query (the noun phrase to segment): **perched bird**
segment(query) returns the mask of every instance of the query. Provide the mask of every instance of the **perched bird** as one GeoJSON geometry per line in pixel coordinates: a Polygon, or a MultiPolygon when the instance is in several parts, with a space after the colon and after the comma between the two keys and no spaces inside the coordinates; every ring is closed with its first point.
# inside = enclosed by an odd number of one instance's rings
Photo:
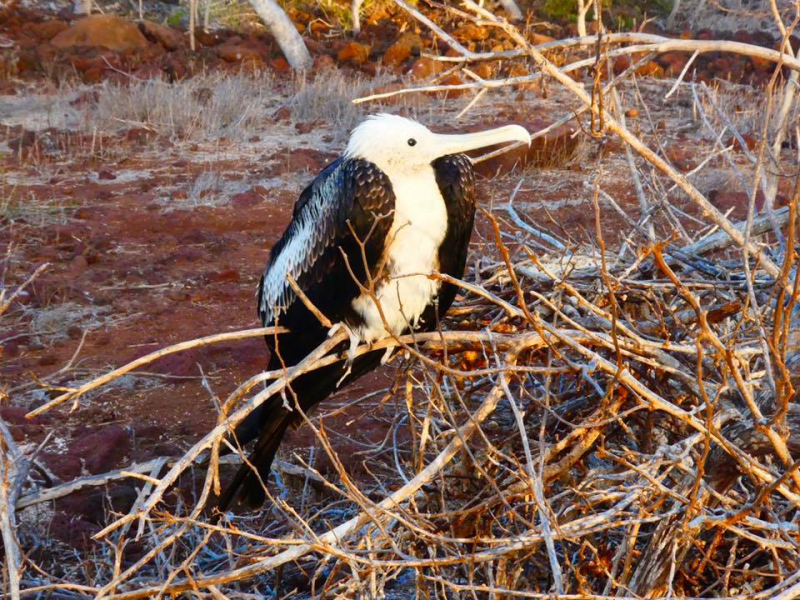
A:
{"type": "MultiPolygon", "coordinates": [[[[437,135],[418,122],[395,115],[379,114],[368,118],[353,130],[343,156],[325,168],[300,195],[285,233],[271,251],[269,261],[258,288],[258,311],[264,326],[281,325],[291,332],[265,338],[271,351],[270,370],[294,366],[325,340],[329,333],[294,290],[290,278],[317,309],[337,326],[346,326],[353,342],[369,343],[394,335],[433,329],[455,299],[456,287],[426,276],[437,271],[458,278],[463,276],[475,213],[474,175],[470,159],[462,152],[514,141],[530,144],[530,136],[524,128],[514,125],[463,135],[437,135]],[[374,296],[364,291],[373,283],[374,296]]],[[[239,494],[253,507],[262,505],[265,497],[262,481],[266,482],[274,456],[287,429],[301,420],[297,410],[287,410],[281,397],[273,397],[256,410],[235,431],[239,444],[257,440],[249,460],[258,472],[243,464],[217,504],[224,511],[239,494]]],[[[305,413],[338,389],[378,366],[384,351],[374,351],[316,370],[292,380],[287,396],[292,407],[294,398],[305,413]]]]}

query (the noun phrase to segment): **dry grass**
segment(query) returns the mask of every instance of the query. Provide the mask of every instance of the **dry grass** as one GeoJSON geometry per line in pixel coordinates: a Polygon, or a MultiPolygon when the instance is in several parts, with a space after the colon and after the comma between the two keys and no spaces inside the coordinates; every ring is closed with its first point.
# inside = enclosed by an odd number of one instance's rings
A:
{"type": "Polygon", "coordinates": [[[169,139],[184,140],[206,140],[223,137],[239,141],[246,139],[255,131],[264,130],[269,110],[277,101],[271,77],[266,72],[256,75],[208,75],[170,84],[160,80],[134,81],[122,86],[107,83],[99,87],[96,101],[84,112],[84,126],[88,131],[115,132],[133,127],[146,127],[169,139]]]}
{"type": "MultiPolygon", "coordinates": [[[[769,1],[751,2],[747,0],[683,0],[674,22],[676,27],[685,27],[695,31],[706,28],[710,28],[714,31],[762,31],[773,32],[776,28],[769,1]]],[[[789,0],[778,0],[776,4],[786,21],[790,22],[793,17],[794,9],[794,3],[789,0]]]]}
{"type": "Polygon", "coordinates": [[[349,77],[334,69],[329,69],[315,76],[299,76],[295,83],[296,91],[289,102],[295,121],[304,122],[322,120],[329,123],[337,138],[342,139],[365,116],[363,109],[353,104],[352,100],[370,91],[380,84],[380,78],[372,79],[349,77]]]}

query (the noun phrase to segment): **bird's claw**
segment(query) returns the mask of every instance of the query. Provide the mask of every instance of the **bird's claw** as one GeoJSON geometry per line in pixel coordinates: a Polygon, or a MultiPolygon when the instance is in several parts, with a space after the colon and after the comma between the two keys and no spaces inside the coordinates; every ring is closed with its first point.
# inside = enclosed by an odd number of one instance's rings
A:
{"type": "Polygon", "coordinates": [[[383,356],[382,356],[380,364],[383,365],[387,364],[391,358],[396,348],[395,346],[390,346],[386,348],[386,349],[383,356]]]}
{"type": "Polygon", "coordinates": [[[355,358],[355,354],[360,342],[359,337],[354,333],[352,329],[345,324],[340,322],[335,324],[328,332],[328,337],[332,337],[337,332],[341,329],[347,333],[349,340],[349,347],[347,352],[346,369],[344,373],[337,383],[337,387],[349,376],[352,370],[352,364],[355,358]]]}

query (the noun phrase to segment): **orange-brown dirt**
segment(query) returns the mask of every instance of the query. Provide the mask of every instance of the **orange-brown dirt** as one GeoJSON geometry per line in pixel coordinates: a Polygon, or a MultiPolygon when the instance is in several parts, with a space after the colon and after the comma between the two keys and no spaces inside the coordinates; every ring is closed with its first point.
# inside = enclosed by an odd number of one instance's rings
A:
{"type": "MultiPolygon", "coordinates": [[[[147,124],[133,123],[115,134],[7,124],[0,132],[3,202],[7,203],[0,232],[0,252],[5,257],[4,284],[12,290],[44,262],[51,266],[14,301],[0,322],[0,383],[9,396],[0,411],[18,443],[39,443],[49,431],[54,437],[38,457],[57,479],[65,481],[165,455],[177,456],[216,422],[215,402],[267,365],[267,352],[261,339],[217,345],[164,358],[117,385],[84,398],[75,413],[63,407],[31,421],[23,415],[67,387],[167,345],[205,335],[257,326],[254,291],[270,250],[288,222],[297,193],[336,153],[336,145],[299,147],[277,140],[264,154],[257,144],[292,113],[283,106],[249,142],[177,143],[147,124]],[[195,190],[198,177],[213,172],[242,183],[236,191],[195,190]],[[288,183],[266,189],[261,183],[277,179],[288,183]]],[[[84,24],[81,37],[68,33],[76,20],[68,15],[31,12],[17,6],[0,10],[0,37],[13,42],[12,50],[0,50],[0,92],[14,96],[55,89],[52,84],[65,81],[130,83],[130,77],[178,80],[203,71],[269,71],[282,91],[293,79],[273,40],[263,33],[198,32],[198,50],[189,51],[186,33],[161,26],[128,27],[125,47],[108,48],[99,42],[86,46],[92,28],[84,24]]],[[[636,218],[638,206],[621,146],[610,139],[601,144],[567,126],[537,142],[524,157],[518,153],[481,164],[480,200],[499,219],[508,244],[515,248],[525,240],[502,208],[525,170],[526,181],[516,198],[516,207],[531,222],[578,245],[595,240],[595,217],[585,183],[597,174],[597,166],[605,160],[603,188],[636,218]]],[[[399,33],[400,25],[391,20],[366,25],[358,46],[309,26],[313,19],[296,14],[318,66],[373,75],[382,61],[396,74],[423,72],[420,49],[439,48],[429,37],[399,33]]],[[[390,440],[403,407],[381,406],[382,395],[372,395],[367,402],[324,421],[336,447],[355,476],[369,478],[382,467],[365,461],[364,446],[390,440]]],[[[77,493],[56,503],[49,534],[68,544],[82,545],[103,525],[106,510],[128,511],[137,493],[131,483],[77,493]]],[[[519,97],[510,93],[477,111],[471,123],[449,126],[421,116],[441,131],[520,122],[535,131],[559,118],[565,105],[531,90],[519,97]]],[[[698,80],[717,78],[759,83],[769,77],[771,67],[741,59],[707,56],[698,59],[698,80]]],[[[682,171],[692,170],[702,159],[696,129],[662,136],[670,160],[682,171]]],[[[346,390],[329,407],[348,403],[391,384],[396,362],[346,390]]],[[[614,210],[602,207],[605,242],[614,246],[630,229],[614,210]]],[[[718,186],[709,195],[722,208],[742,217],[747,198],[718,186]]],[[[490,222],[479,214],[472,255],[478,257],[495,237],[490,222]]],[[[302,428],[290,436],[285,452],[315,446],[312,432],[302,428]]],[[[461,40],[478,50],[494,42],[468,27],[458,29],[461,40]]],[[[659,63],[668,76],[681,71],[687,57],[668,55],[659,63]]],[[[316,121],[296,123],[297,140],[330,126],[316,121]]],[[[484,65],[483,77],[507,73],[514,65],[484,65]]],[[[86,88],[74,103],[91,102],[94,88],[86,88]]],[[[653,121],[676,117],[664,107],[653,121]]],[[[442,99],[425,98],[431,111],[442,99]]],[[[669,88],[654,85],[653,95],[669,88]]],[[[648,131],[644,118],[636,127],[648,131]]]]}

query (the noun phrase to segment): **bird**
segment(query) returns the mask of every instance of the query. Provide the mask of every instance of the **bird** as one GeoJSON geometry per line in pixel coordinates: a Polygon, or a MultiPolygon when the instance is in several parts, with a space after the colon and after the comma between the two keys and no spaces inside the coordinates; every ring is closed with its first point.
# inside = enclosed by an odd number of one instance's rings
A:
{"type": "Polygon", "coordinates": [[[314,306],[335,328],[345,328],[350,339],[333,352],[347,352],[349,358],[302,375],[292,381],[285,399],[276,394],[254,411],[233,431],[240,445],[256,440],[252,452],[218,499],[217,508],[224,513],[236,500],[258,509],[266,499],[264,486],[280,443],[289,428],[300,424],[302,418],[292,401],[306,414],[335,391],[379,366],[386,351],[372,350],[354,357],[353,347],[412,332],[433,330],[455,299],[457,287],[427,275],[438,272],[462,279],[476,210],[475,175],[467,151],[513,142],[532,143],[527,129],[515,124],[466,134],[438,134],[412,119],[390,114],[370,115],[353,129],[343,154],[323,169],[299,196],[284,234],[272,248],[257,291],[258,314],[264,326],[281,326],[289,332],[265,336],[270,351],[269,370],[285,369],[297,365],[332,333],[309,306],[314,306]]]}

